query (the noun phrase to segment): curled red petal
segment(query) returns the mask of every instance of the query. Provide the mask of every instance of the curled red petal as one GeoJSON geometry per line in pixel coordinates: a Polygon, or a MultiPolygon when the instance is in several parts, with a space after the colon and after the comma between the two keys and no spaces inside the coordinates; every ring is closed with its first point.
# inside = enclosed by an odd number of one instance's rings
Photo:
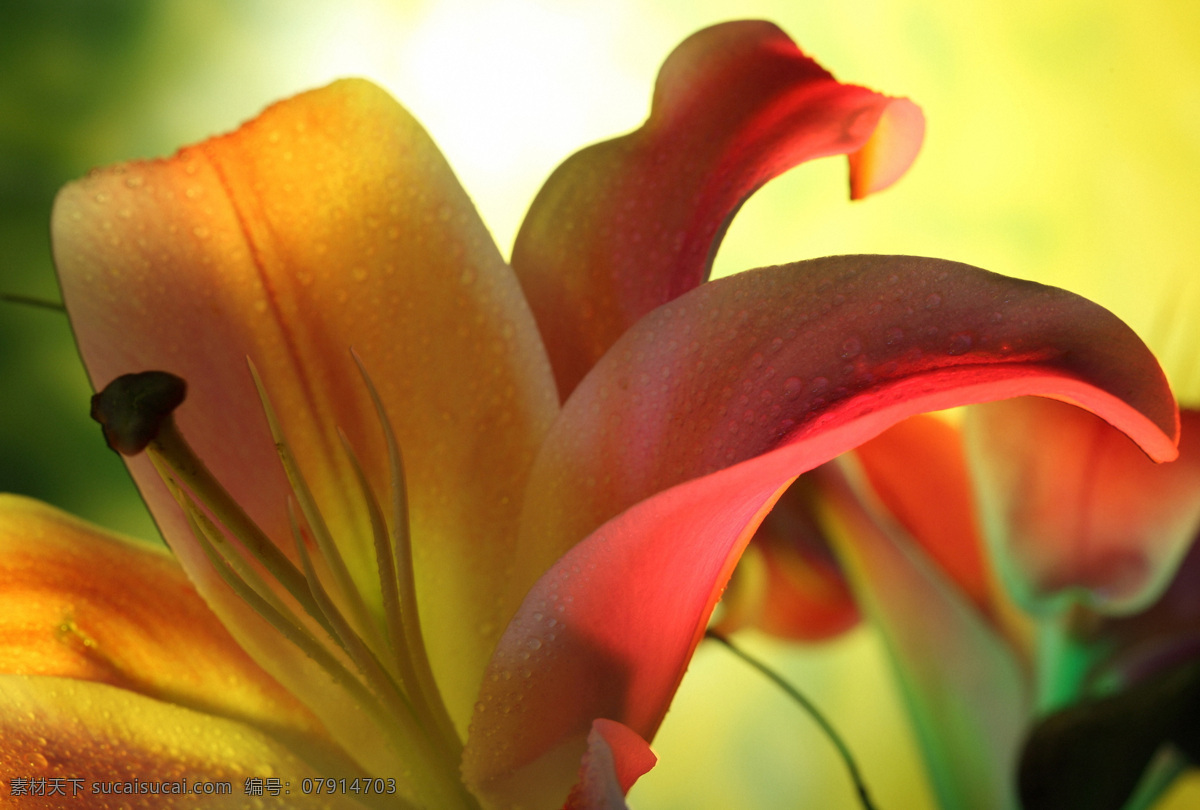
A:
{"type": "Polygon", "coordinates": [[[768,180],[809,159],[842,154],[850,155],[852,196],[859,199],[896,181],[916,158],[924,133],[924,118],[914,103],[838,82],[770,22],[742,21],[717,25],[694,34],[673,52],[660,71],[649,120],[634,133],[583,149],[558,168],[536,198],[516,240],[512,260],[547,344],[563,399],[613,342],[641,316],[703,282],[729,221],[745,200],[768,180]]]}
{"type": "Polygon", "coordinates": [[[1178,414],[1163,374],[1145,344],[1110,312],[1069,293],[950,262],[908,257],[831,257],[753,272],[706,284],[644,318],[614,346],[567,402],[534,467],[522,517],[523,571],[554,564],[529,592],[489,664],[464,761],[464,771],[477,786],[503,779],[556,750],[579,757],[593,717],[609,717],[652,739],[729,574],[762,518],[793,479],[914,414],[984,400],[1034,393],[1073,401],[1100,413],[1159,459],[1174,457],[1178,414]]]}

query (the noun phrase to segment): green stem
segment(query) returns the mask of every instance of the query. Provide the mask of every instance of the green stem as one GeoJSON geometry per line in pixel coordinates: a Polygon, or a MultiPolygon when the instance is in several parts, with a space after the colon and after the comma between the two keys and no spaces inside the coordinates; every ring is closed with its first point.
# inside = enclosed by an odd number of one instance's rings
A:
{"type": "Polygon", "coordinates": [[[834,745],[846,766],[864,810],[877,810],[870,798],[864,781],[855,760],[844,741],[825,717],[812,702],[765,664],[752,656],[734,644],[725,636],[709,628],[705,636],[718,642],[738,657],[772,681],[806,712],[810,715],[834,745]]]}
{"type": "Polygon", "coordinates": [[[59,302],[19,294],[7,293],[0,293],[0,302],[14,303],[48,309],[64,313],[66,312],[65,306],[59,302]]]}

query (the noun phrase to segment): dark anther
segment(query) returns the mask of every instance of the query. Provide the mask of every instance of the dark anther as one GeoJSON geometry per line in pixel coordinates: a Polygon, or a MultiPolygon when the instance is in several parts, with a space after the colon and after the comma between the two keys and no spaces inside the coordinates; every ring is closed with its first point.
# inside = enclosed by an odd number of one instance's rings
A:
{"type": "Polygon", "coordinates": [[[118,376],[91,399],[91,417],[101,425],[106,442],[111,449],[123,455],[136,455],[155,439],[163,424],[186,397],[186,382],[180,377],[161,371],[149,371],[118,376]]]}

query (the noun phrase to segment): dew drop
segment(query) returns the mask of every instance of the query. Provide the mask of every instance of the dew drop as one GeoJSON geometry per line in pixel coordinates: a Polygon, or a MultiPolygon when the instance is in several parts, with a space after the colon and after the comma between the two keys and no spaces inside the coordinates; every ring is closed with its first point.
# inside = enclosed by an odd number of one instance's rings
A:
{"type": "Polygon", "coordinates": [[[811,383],[810,389],[813,394],[820,394],[827,390],[829,384],[829,380],[822,376],[814,377],[811,383]]]}
{"type": "Polygon", "coordinates": [[[851,359],[858,355],[862,349],[861,341],[857,338],[851,337],[845,340],[842,345],[842,353],[841,355],[843,359],[851,359]]]}
{"type": "Polygon", "coordinates": [[[940,306],[942,299],[941,295],[937,293],[931,293],[926,298],[924,304],[926,309],[934,309],[940,306]]]}
{"type": "Polygon", "coordinates": [[[892,346],[899,344],[904,339],[904,333],[902,329],[898,327],[890,327],[885,334],[885,338],[887,345],[892,346]]]}
{"type": "Polygon", "coordinates": [[[197,238],[204,239],[208,238],[211,232],[206,226],[197,226],[193,228],[193,233],[197,238]]]}
{"type": "Polygon", "coordinates": [[[536,651],[540,649],[542,645],[542,641],[536,637],[532,637],[527,640],[526,645],[531,651],[536,651]]]}
{"type": "Polygon", "coordinates": [[[963,354],[970,350],[973,344],[973,336],[968,332],[959,332],[951,335],[949,339],[949,343],[946,351],[948,355],[954,356],[963,354]]]}

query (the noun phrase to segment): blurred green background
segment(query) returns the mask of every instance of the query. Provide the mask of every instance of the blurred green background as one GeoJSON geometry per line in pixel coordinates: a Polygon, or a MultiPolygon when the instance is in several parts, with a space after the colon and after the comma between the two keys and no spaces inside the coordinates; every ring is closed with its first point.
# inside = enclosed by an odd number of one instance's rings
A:
{"type": "MultiPolygon", "coordinates": [[[[94,166],[160,154],[235,126],[272,101],[343,75],[366,75],[388,88],[430,128],[507,254],[521,216],[545,176],[573,149],[636,126],[645,115],[656,69],[674,45],[700,27],[738,15],[771,18],[840,78],[916,99],[929,117],[927,144],[911,175],[885,194],[853,205],[846,201],[844,160],[821,161],[773,182],[742,209],[718,258],[717,273],[835,253],[882,252],[936,255],[1067,287],[1099,301],[1126,319],[1159,354],[1182,400],[1200,404],[1200,368],[1192,345],[1200,334],[1200,3],[1163,0],[1011,0],[1001,3],[966,0],[677,0],[338,2],[291,0],[30,0],[0,7],[0,291],[56,299],[46,223],[55,189],[94,166]]],[[[853,807],[853,795],[830,749],[771,689],[714,650],[703,650],[656,745],[664,761],[633,793],[641,807],[853,807]]],[[[0,489],[41,498],[100,524],[142,538],[156,537],[119,460],[107,451],[87,414],[89,391],[64,317],[50,311],[0,303],[0,489]]],[[[845,730],[883,807],[925,807],[926,795],[874,637],[860,633],[814,652],[754,645],[802,684],[845,730]]]]}

